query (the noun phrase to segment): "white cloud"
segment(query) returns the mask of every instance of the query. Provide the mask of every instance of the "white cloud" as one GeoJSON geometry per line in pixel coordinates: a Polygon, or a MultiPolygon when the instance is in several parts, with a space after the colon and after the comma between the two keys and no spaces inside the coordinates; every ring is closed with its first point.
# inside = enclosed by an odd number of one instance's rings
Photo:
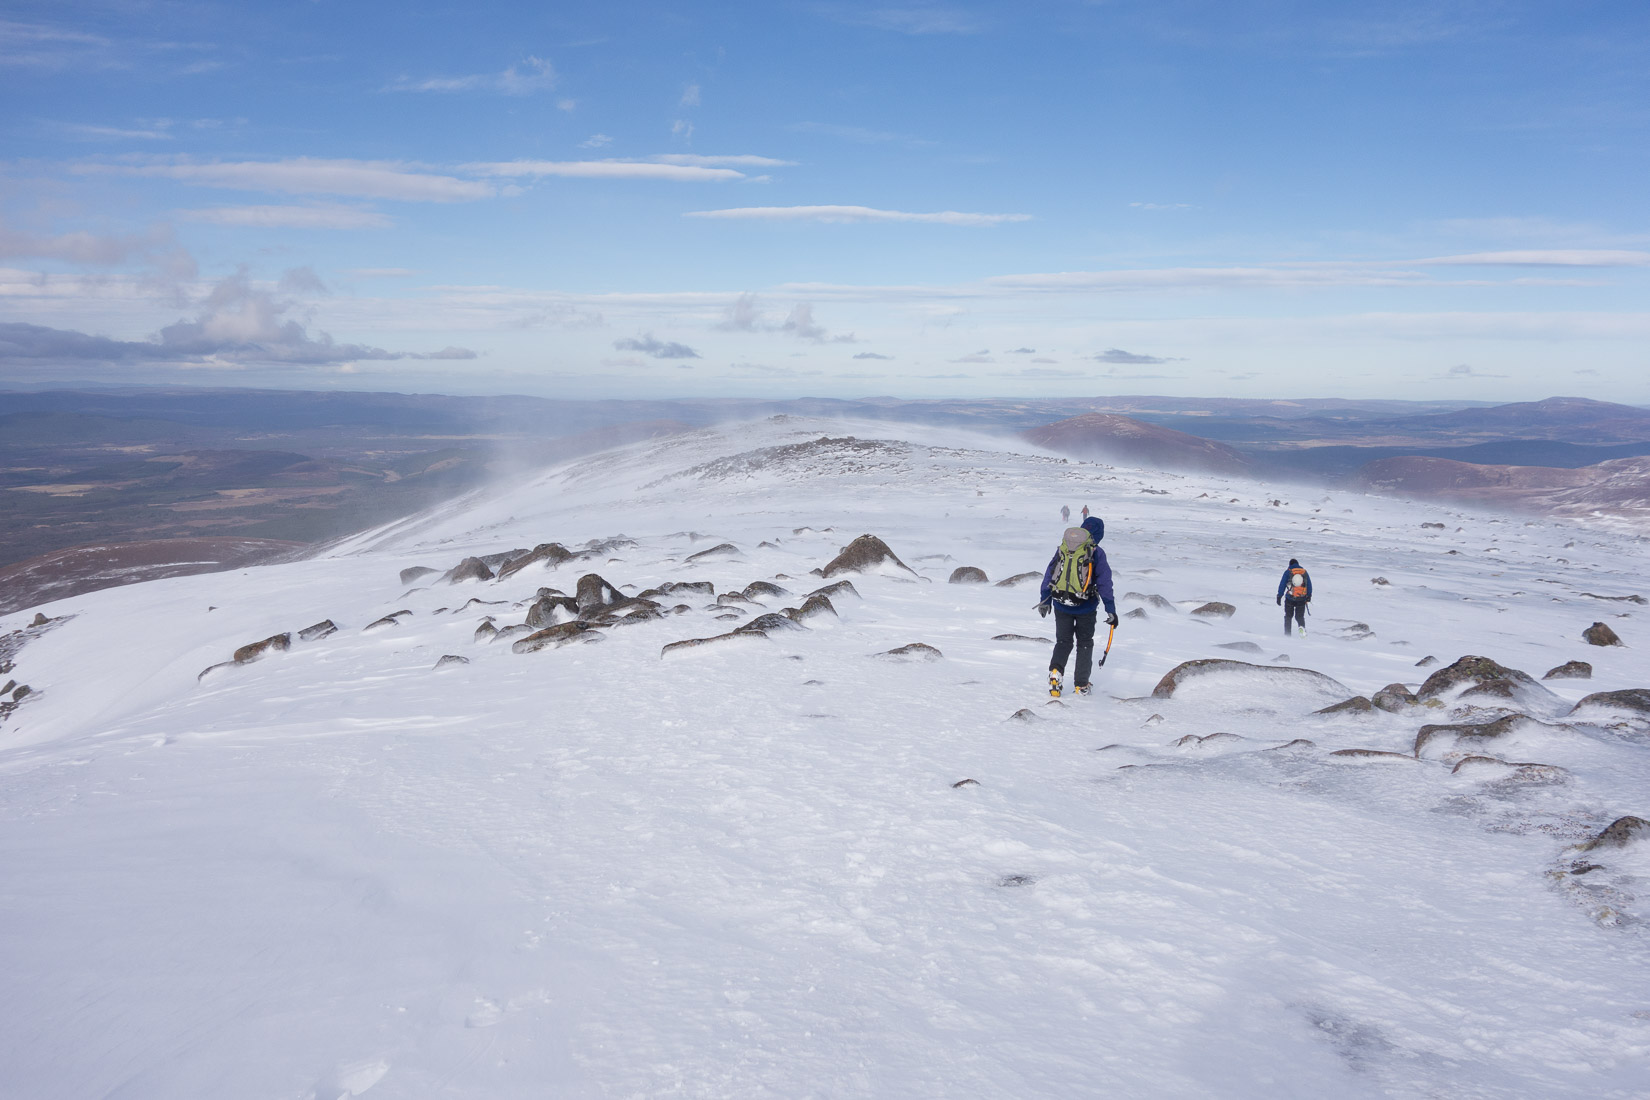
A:
{"type": "Polygon", "coordinates": [[[556,101],[556,105],[557,109],[565,113],[570,113],[574,112],[577,106],[577,100],[570,98],[563,98],[556,101]]]}
{"type": "Polygon", "coordinates": [[[716,182],[745,179],[744,174],[732,169],[650,162],[615,160],[561,162],[520,160],[511,162],[478,163],[463,166],[463,170],[482,175],[513,178],[561,177],[570,178],[623,179],[650,179],[689,182],[716,182]]]}
{"type": "Polygon", "coordinates": [[[1179,203],[1130,202],[1129,207],[1149,211],[1185,210],[1196,208],[1191,204],[1179,203]]]}
{"type": "Polygon", "coordinates": [[[119,127],[72,123],[62,125],[62,129],[68,137],[84,140],[138,140],[142,141],[171,140],[176,136],[171,131],[173,121],[166,119],[140,121],[133,127],[119,127]]]}
{"type": "Polygon", "coordinates": [[[221,225],[260,228],[347,229],[389,228],[395,224],[389,217],[376,211],[354,207],[328,205],[302,206],[258,205],[252,206],[206,208],[176,211],[176,216],[182,220],[221,225]]]}
{"type": "Polygon", "coordinates": [[[0,258],[23,258],[42,259],[97,266],[111,266],[146,257],[172,245],[170,233],[160,227],[141,234],[99,234],[81,231],[57,235],[42,235],[13,230],[0,223],[0,258]]]}
{"type": "Polygon", "coordinates": [[[1542,249],[1486,252],[1419,259],[1410,262],[1427,265],[1593,267],[1650,266],[1650,252],[1631,250],[1569,249],[1542,249]]]}
{"type": "Polygon", "coordinates": [[[705,155],[683,154],[661,154],[648,158],[654,162],[679,165],[703,167],[733,166],[744,167],[782,167],[795,166],[798,162],[755,155],[705,155]]]}
{"type": "Polygon", "coordinates": [[[688,84],[684,89],[679,101],[679,106],[685,108],[697,107],[701,105],[701,87],[697,84],[688,84]]]}
{"type": "Polygon", "coordinates": [[[513,65],[498,73],[416,79],[403,76],[384,90],[394,92],[416,92],[453,93],[475,91],[487,91],[519,96],[553,88],[556,83],[556,76],[551,63],[537,57],[529,57],[517,65],[513,65]]]}
{"type": "Polygon", "coordinates": [[[602,148],[612,144],[614,139],[610,136],[602,133],[595,133],[579,144],[581,148],[602,148]]]}
{"type": "Polygon", "coordinates": [[[727,308],[722,321],[717,324],[717,328],[726,331],[758,331],[760,316],[757,296],[753,293],[741,293],[727,308]]]}
{"type": "Polygon", "coordinates": [[[694,126],[690,121],[683,119],[676,119],[671,126],[671,134],[685,141],[691,140],[694,132],[694,126]]]}
{"type": "Polygon", "coordinates": [[[1024,214],[991,214],[948,211],[921,213],[845,205],[811,205],[780,207],[753,207],[687,212],[685,216],[727,220],[812,221],[830,223],[904,222],[941,224],[957,226],[988,226],[1030,220],[1031,216],[1024,214]]]}
{"type": "Polygon", "coordinates": [[[400,162],[299,157],[272,161],[201,162],[181,159],[161,162],[91,163],[72,166],[78,174],[103,174],[166,178],[197,185],[239,190],[307,194],[326,194],[405,201],[456,202],[492,198],[498,190],[490,183],[425,172],[400,162]]]}

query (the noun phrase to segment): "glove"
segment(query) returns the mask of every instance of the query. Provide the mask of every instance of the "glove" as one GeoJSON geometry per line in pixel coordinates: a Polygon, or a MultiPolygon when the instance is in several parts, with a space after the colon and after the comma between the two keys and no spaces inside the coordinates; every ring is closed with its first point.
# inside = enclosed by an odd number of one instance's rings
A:
{"type": "Polygon", "coordinates": [[[1049,602],[1045,601],[1036,605],[1036,609],[1041,617],[1045,618],[1050,614],[1051,606],[1049,602]]]}
{"type": "Polygon", "coordinates": [[[1282,606],[1283,598],[1281,594],[1277,598],[1276,602],[1278,606],[1282,606]]]}
{"type": "Polygon", "coordinates": [[[1113,627],[1117,626],[1119,622],[1118,616],[1113,612],[1108,612],[1104,617],[1104,621],[1108,626],[1113,627]]]}

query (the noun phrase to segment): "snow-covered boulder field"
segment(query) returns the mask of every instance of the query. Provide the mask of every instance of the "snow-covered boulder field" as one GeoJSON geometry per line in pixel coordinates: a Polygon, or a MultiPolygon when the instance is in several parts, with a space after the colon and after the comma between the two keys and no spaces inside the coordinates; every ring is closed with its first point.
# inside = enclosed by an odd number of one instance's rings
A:
{"type": "Polygon", "coordinates": [[[1645,539],[1630,530],[1074,462],[951,431],[781,419],[650,441],[536,474],[340,542],[302,561],[100,590],[0,620],[0,974],[0,1095],[36,1098],[133,1097],[1644,1097],[1650,1090],[1650,627],[1645,539]],[[1102,516],[1122,621],[1091,697],[1047,697],[1048,622],[1032,607],[1067,506],[1102,516]],[[1274,596],[1289,557],[1312,571],[1309,634],[1286,636],[1274,596]],[[1602,621],[1622,644],[1591,646],[1582,633],[1602,621]],[[1590,677],[1542,674],[1584,658],[1590,677]]]}

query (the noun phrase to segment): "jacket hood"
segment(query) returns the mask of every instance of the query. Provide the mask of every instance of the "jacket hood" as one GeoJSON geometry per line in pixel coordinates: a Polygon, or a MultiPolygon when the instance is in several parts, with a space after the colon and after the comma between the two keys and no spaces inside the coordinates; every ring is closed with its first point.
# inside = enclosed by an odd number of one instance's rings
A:
{"type": "Polygon", "coordinates": [[[1100,542],[1103,538],[1105,528],[1103,520],[1096,516],[1090,516],[1081,523],[1082,528],[1090,533],[1096,543],[1100,542]]]}
{"type": "Polygon", "coordinates": [[[1291,558],[1289,562],[1289,568],[1297,568],[1301,566],[1297,559],[1291,558]]]}

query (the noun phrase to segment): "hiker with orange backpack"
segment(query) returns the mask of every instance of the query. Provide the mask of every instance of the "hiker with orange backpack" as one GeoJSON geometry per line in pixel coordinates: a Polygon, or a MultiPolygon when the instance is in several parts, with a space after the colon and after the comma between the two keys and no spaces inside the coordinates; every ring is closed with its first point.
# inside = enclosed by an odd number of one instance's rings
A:
{"type": "Polygon", "coordinates": [[[1066,664],[1076,644],[1075,694],[1089,695],[1098,605],[1105,605],[1105,622],[1114,629],[1118,622],[1114,600],[1112,576],[1105,552],[1099,546],[1105,530],[1101,518],[1087,515],[1080,526],[1067,529],[1044,574],[1037,611],[1046,618],[1051,609],[1055,613],[1056,641],[1049,668],[1049,694],[1060,697],[1066,664]]]}
{"type": "Polygon", "coordinates": [[[1310,576],[1297,560],[1292,557],[1280,580],[1277,595],[1277,603],[1284,607],[1284,635],[1292,635],[1292,621],[1297,624],[1301,636],[1305,635],[1305,617],[1307,605],[1313,596],[1310,576]]]}

